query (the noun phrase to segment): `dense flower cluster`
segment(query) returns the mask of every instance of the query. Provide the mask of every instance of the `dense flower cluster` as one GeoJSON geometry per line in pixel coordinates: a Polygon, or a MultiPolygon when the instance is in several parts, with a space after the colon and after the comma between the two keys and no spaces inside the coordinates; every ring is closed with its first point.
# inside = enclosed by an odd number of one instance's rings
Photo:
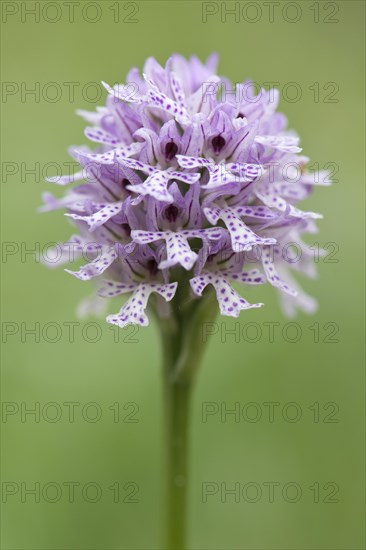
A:
{"type": "Polygon", "coordinates": [[[235,87],[227,80],[216,75],[216,56],[211,56],[204,65],[195,56],[188,60],[174,54],[163,69],[152,57],[145,62],[143,77],[135,68],[127,76],[127,85],[105,86],[109,93],[105,107],[98,108],[94,113],[78,111],[90,125],[85,131],[86,137],[99,145],[95,152],[86,147],[75,147],[69,152],[83,168],[72,176],[50,178],[55,184],[64,185],[80,180],[87,181],[70,189],[61,200],[45,192],[43,211],[64,207],[80,231],[64,245],[60,263],[68,260],[70,249],[81,257],[87,254],[91,261],[76,271],[67,271],[83,281],[97,278],[99,296],[110,297],[128,293],[132,295],[118,313],[107,317],[108,322],[123,326],[128,323],[149,324],[145,309],[151,293],[157,293],[157,306],[161,315],[169,315],[170,301],[175,294],[183,272],[189,272],[192,297],[201,296],[207,284],[214,286],[221,314],[237,317],[241,310],[259,307],[261,303],[251,304],[237,293],[230,284],[234,281],[254,285],[268,282],[280,292],[285,310],[291,316],[297,307],[311,313],[316,307],[315,301],[301,290],[289,272],[293,268],[311,277],[315,272],[311,251],[300,238],[301,233],[316,232],[314,221],[320,214],[299,210],[295,205],[309,195],[315,183],[327,185],[326,174],[309,174],[304,168],[309,159],[300,155],[299,140],[295,134],[286,130],[287,118],[277,111],[278,92],[261,90],[257,94],[247,81],[235,87]],[[222,91],[236,90],[235,94],[222,91]]]}

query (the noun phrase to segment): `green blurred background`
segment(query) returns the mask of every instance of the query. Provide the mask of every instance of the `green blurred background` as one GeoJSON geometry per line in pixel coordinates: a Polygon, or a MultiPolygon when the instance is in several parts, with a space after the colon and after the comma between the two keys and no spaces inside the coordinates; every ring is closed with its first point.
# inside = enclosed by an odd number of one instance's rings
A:
{"type": "MultiPolygon", "coordinates": [[[[220,2],[204,7],[196,1],[76,2],[74,20],[70,23],[66,3],[38,2],[39,22],[24,9],[34,9],[34,2],[2,2],[2,61],[5,92],[2,104],[2,237],[9,255],[3,256],[3,344],[2,397],[4,405],[2,465],[2,549],[160,549],[162,457],[161,444],[162,407],[161,403],[159,334],[154,321],[148,329],[117,333],[100,319],[78,320],[75,305],[94,291],[91,284],[78,281],[60,270],[48,271],[23,249],[69,238],[73,230],[60,213],[37,215],[42,192],[55,190],[38,174],[24,174],[28,168],[68,162],[67,146],[84,143],[83,121],[73,114],[76,108],[92,110],[105,99],[94,102],[95,89],[87,83],[123,81],[131,65],[141,67],[146,57],[154,56],[163,64],[173,51],[205,58],[213,50],[220,52],[219,72],[238,82],[250,77],[259,83],[278,81],[282,91],[287,82],[297,82],[303,94],[297,103],[281,98],[280,109],[288,115],[291,126],[300,133],[304,153],[321,167],[330,162],[338,165],[337,182],[332,188],[318,188],[306,206],[325,215],[318,233],[307,242],[336,243],[335,262],[319,260],[319,280],[300,283],[321,302],[319,312],[311,317],[301,315],[295,320],[302,331],[298,342],[290,343],[293,335],[271,289],[260,288],[245,294],[266,304],[264,308],[243,313],[238,321],[223,317],[210,341],[194,395],[192,426],[189,545],[194,549],[364,549],[364,489],[363,260],[364,175],[362,157],[364,152],[364,1],[297,2],[295,8],[281,1],[271,23],[266,2],[239,2],[239,21],[224,13],[220,2]],[[224,495],[221,483],[229,489],[237,483],[248,488],[248,498],[224,495]],[[241,407],[242,419],[219,414],[225,408],[241,407]],[[278,322],[274,342],[269,342],[267,322],[278,322]],[[24,491],[40,483],[40,503],[24,491]],[[211,403],[215,413],[202,422],[203,403],[211,403]],[[40,419],[20,412],[35,406],[41,409],[40,419]],[[74,503],[69,502],[67,482],[76,482],[74,503]],[[214,495],[202,500],[203,483],[209,482],[214,495]],[[76,402],[74,423],[69,421],[67,402],[76,402]],[[38,323],[41,331],[40,340],[25,331],[38,323]],[[268,418],[268,402],[277,402],[273,423],[268,418]],[[51,82],[57,83],[62,95],[53,101],[51,82]],[[74,342],[70,342],[67,323],[76,323],[74,342]],[[272,503],[268,497],[268,482],[277,483],[272,503]],[[202,8],[217,12],[202,22],[202,8]],[[39,97],[20,92],[39,86],[39,97]],[[296,412],[292,402],[302,414],[297,422],[288,421],[296,412]],[[295,487],[301,487],[301,498],[293,503],[295,487]],[[70,82],[76,83],[74,99],[69,97],[70,82]],[[260,411],[263,415],[255,422],[247,421],[260,411]],[[117,404],[120,410],[120,422],[114,422],[117,404]],[[240,329],[239,338],[224,332],[240,329]],[[314,82],[319,86],[319,101],[314,95],[314,82]],[[259,486],[262,491],[256,503],[252,501],[259,486]],[[119,499],[110,487],[120,487],[119,499]],[[258,325],[262,333],[256,343],[255,338],[258,325]]],[[[116,300],[109,311],[119,308],[116,300]]]]}

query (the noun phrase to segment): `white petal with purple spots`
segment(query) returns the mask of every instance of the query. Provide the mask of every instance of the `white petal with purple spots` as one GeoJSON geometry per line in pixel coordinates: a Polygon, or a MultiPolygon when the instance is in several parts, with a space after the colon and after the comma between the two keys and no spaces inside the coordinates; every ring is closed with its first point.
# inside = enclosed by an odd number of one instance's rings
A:
{"type": "Polygon", "coordinates": [[[148,92],[148,101],[150,105],[162,110],[170,114],[181,124],[185,126],[190,123],[190,118],[188,113],[186,109],[178,104],[177,102],[171,99],[162,92],[151,89],[148,92]]]}
{"type": "Polygon", "coordinates": [[[171,71],[170,74],[170,82],[173,93],[176,101],[179,106],[186,111],[185,97],[181,82],[178,76],[175,72],[171,71]]]}
{"type": "Polygon", "coordinates": [[[168,185],[169,179],[164,172],[157,171],[147,178],[143,183],[135,185],[128,185],[127,189],[142,196],[146,196],[148,195],[154,198],[159,201],[170,203],[172,203],[174,200],[173,196],[169,193],[168,189],[168,185]]]}
{"type": "Polygon", "coordinates": [[[266,283],[266,279],[265,275],[261,273],[258,269],[253,269],[253,270],[241,272],[235,273],[237,272],[223,271],[222,273],[225,278],[244,283],[253,285],[264,284],[266,283]]]}
{"type": "Polygon", "coordinates": [[[276,208],[283,212],[288,212],[292,216],[297,218],[306,219],[321,219],[323,216],[317,213],[309,211],[308,212],[302,211],[290,204],[281,197],[279,195],[275,195],[267,191],[262,192],[257,189],[256,195],[265,205],[269,207],[276,208]]]}
{"type": "Polygon", "coordinates": [[[142,147],[142,143],[132,143],[134,144],[119,147],[105,153],[100,154],[92,153],[86,153],[82,151],[79,151],[80,156],[84,156],[93,161],[99,164],[113,164],[117,161],[122,161],[130,156],[134,155],[140,151],[142,147]]]}
{"type": "Polygon", "coordinates": [[[281,280],[275,268],[273,260],[273,247],[264,247],[262,250],[262,262],[264,270],[266,274],[267,278],[271,285],[282,290],[290,295],[295,296],[297,295],[297,292],[289,287],[286,283],[281,280]]]}
{"type": "Polygon", "coordinates": [[[67,213],[64,215],[73,218],[71,219],[85,221],[89,226],[89,230],[92,232],[98,227],[105,223],[120,212],[123,205],[123,201],[119,201],[119,202],[107,204],[100,210],[91,215],[85,216],[75,214],[71,213],[67,213]]]}
{"type": "Polygon", "coordinates": [[[166,241],[166,250],[167,258],[159,263],[159,269],[166,269],[180,263],[187,271],[192,268],[197,258],[197,254],[191,250],[187,241],[188,236],[186,237],[183,233],[179,232],[165,231],[167,232],[158,232],[132,231],[131,236],[134,241],[140,244],[145,244],[157,241],[162,239],[166,241]]]}
{"type": "Polygon", "coordinates": [[[206,168],[214,170],[215,166],[215,162],[212,160],[210,160],[203,158],[186,156],[182,155],[176,155],[178,162],[181,167],[186,169],[197,168],[206,168]]]}
{"type": "Polygon", "coordinates": [[[166,238],[166,245],[167,259],[159,263],[159,269],[166,269],[175,265],[178,264],[182,265],[186,270],[190,270],[193,266],[197,258],[197,254],[191,250],[188,243],[186,238],[179,233],[170,233],[166,238]]]}
{"type": "Polygon", "coordinates": [[[196,295],[201,296],[204,289],[210,284],[214,286],[221,313],[223,315],[237,317],[240,315],[241,310],[262,307],[262,303],[251,304],[243,298],[234,290],[225,277],[217,273],[204,273],[190,280],[190,284],[193,291],[196,295]]]}
{"type": "Polygon", "coordinates": [[[175,200],[168,190],[168,185],[169,181],[176,179],[189,184],[192,184],[199,180],[200,174],[186,174],[181,172],[165,170],[165,171],[156,169],[143,164],[138,161],[127,163],[129,167],[143,171],[147,171],[150,175],[143,183],[136,185],[130,185],[126,187],[133,192],[144,196],[149,195],[159,201],[171,203],[175,200]]]}
{"type": "Polygon", "coordinates": [[[111,134],[97,127],[86,127],[84,131],[86,137],[92,141],[115,147],[119,142],[117,138],[111,134]]]}
{"type": "Polygon", "coordinates": [[[117,257],[117,253],[114,246],[109,251],[105,253],[99,258],[90,263],[83,266],[76,272],[71,271],[66,269],[65,271],[73,275],[77,278],[84,281],[89,280],[100,275],[114,262],[117,257]]]}
{"type": "Polygon", "coordinates": [[[252,249],[254,245],[268,245],[273,244],[277,241],[273,238],[263,238],[257,235],[237,217],[233,211],[229,208],[223,209],[215,207],[216,208],[205,208],[204,211],[206,217],[210,223],[216,224],[220,218],[225,224],[230,234],[232,246],[232,249],[237,252],[248,250],[252,249]]]}
{"type": "Polygon", "coordinates": [[[103,286],[99,289],[98,294],[103,297],[114,297],[123,294],[131,292],[139,285],[136,283],[120,283],[113,281],[106,280],[104,282],[105,286],[103,286]]]}
{"type": "Polygon", "coordinates": [[[244,206],[242,207],[231,207],[231,211],[236,215],[242,217],[248,217],[256,219],[266,220],[270,220],[278,218],[278,214],[269,208],[261,206],[244,206]]]}
{"type": "Polygon", "coordinates": [[[145,312],[150,295],[154,292],[163,297],[166,301],[170,301],[174,297],[177,287],[177,283],[163,284],[148,284],[142,283],[135,287],[135,290],[132,296],[124,305],[118,314],[112,314],[107,317],[107,322],[117,325],[121,328],[129,324],[138,324],[144,326],[149,325],[149,320],[145,312]]]}

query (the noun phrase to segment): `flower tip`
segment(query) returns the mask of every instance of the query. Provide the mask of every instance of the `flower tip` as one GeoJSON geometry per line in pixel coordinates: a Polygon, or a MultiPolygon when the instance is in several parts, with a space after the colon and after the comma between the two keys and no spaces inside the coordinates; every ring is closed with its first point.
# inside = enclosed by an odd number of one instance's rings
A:
{"type": "Polygon", "coordinates": [[[113,90],[110,85],[103,81],[101,81],[102,86],[110,93],[112,90],[113,92],[113,90]]]}

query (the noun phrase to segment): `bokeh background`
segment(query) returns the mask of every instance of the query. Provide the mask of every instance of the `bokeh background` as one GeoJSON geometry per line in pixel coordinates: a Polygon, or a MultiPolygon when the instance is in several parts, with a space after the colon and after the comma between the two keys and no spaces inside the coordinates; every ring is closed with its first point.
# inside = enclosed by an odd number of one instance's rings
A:
{"type": "MultiPolygon", "coordinates": [[[[2,418],[2,549],[160,549],[162,460],[161,441],[162,408],[159,337],[154,321],[147,330],[117,332],[97,317],[82,321],[75,315],[76,304],[93,292],[92,284],[82,283],[59,270],[49,271],[25,250],[70,237],[72,229],[60,212],[38,215],[43,191],[55,191],[42,177],[66,167],[68,145],[85,143],[82,120],[73,113],[78,108],[93,110],[106,96],[91,83],[123,81],[131,65],[141,68],[146,57],[154,56],[163,64],[173,51],[205,58],[214,50],[220,52],[220,71],[237,83],[249,77],[261,84],[275,80],[283,93],[289,81],[298,83],[302,97],[295,103],[281,93],[280,108],[301,135],[303,150],[321,168],[330,162],[337,170],[334,187],[318,188],[305,206],[325,214],[318,233],[307,242],[328,246],[333,255],[319,261],[319,280],[300,282],[321,302],[318,314],[296,318],[301,333],[297,342],[292,342],[295,328],[287,325],[272,288],[261,288],[246,295],[266,303],[264,308],[243,313],[239,320],[220,318],[216,334],[212,335],[195,391],[192,418],[189,548],[196,549],[364,549],[364,461],[363,289],[364,145],[364,1],[279,3],[271,22],[268,4],[261,2],[239,2],[240,16],[226,15],[221,2],[169,1],[108,2],[77,2],[72,23],[65,2],[2,2],[2,228],[3,250],[2,325],[3,331],[2,418]],[[238,502],[224,490],[246,487],[238,502]],[[276,402],[274,422],[269,421],[267,402],[276,402]],[[204,403],[209,403],[214,414],[202,421],[204,403]],[[271,343],[266,322],[278,323],[271,343]],[[213,495],[202,499],[203,484],[209,482],[213,495]],[[241,418],[225,414],[225,409],[241,408],[241,418]],[[39,483],[40,499],[25,492],[39,483]],[[276,483],[273,502],[269,498],[268,482],[276,483]],[[70,483],[75,482],[74,503],[69,496],[70,483]],[[69,337],[70,323],[76,323],[73,342],[69,337]],[[39,417],[25,412],[40,407],[39,417]],[[212,12],[204,23],[202,9],[212,12]],[[68,411],[74,406],[75,416],[71,423],[68,411]],[[239,329],[239,337],[225,333],[239,329]],[[35,327],[36,335],[26,331],[35,327]]],[[[235,2],[226,2],[226,9],[233,9],[235,2]]]]}

